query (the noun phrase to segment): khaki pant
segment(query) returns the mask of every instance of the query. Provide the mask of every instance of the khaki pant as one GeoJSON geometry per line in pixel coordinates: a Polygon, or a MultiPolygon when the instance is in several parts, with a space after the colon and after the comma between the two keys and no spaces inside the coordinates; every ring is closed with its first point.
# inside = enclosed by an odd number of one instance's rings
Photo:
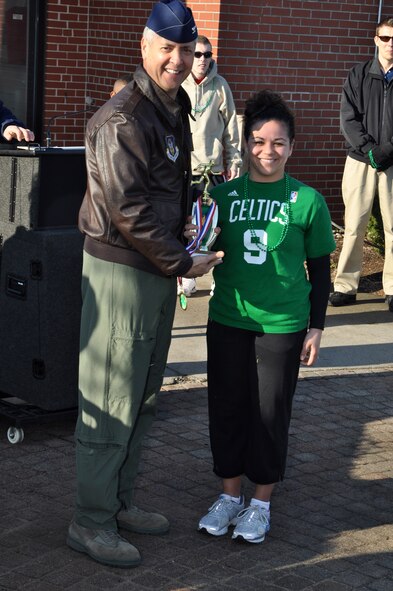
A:
{"type": "Polygon", "coordinates": [[[385,257],[382,282],[385,294],[393,295],[393,166],[382,172],[378,172],[369,165],[347,156],[342,183],[342,191],[345,208],[345,231],[343,245],[338,264],[337,272],[333,290],[348,294],[356,294],[358,287],[361,273],[363,253],[363,242],[371,213],[375,195],[378,194],[384,230],[385,246],[385,257]]]}
{"type": "Polygon", "coordinates": [[[176,301],[176,279],[161,277],[123,265],[106,262],[84,253],[82,289],[83,301],[81,328],[81,344],[79,378],[79,414],[76,431],[77,459],[77,505],[75,519],[80,525],[93,528],[116,529],[116,516],[119,510],[130,505],[134,480],[137,473],[142,440],[152,423],[155,413],[157,395],[161,386],[168,353],[176,301]]]}

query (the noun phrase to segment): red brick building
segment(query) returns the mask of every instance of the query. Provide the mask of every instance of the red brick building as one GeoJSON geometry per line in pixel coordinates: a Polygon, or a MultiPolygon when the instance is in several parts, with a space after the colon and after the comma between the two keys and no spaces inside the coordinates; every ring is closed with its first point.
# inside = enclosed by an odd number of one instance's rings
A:
{"type": "MultiPolygon", "coordinates": [[[[213,0],[188,0],[187,4],[193,9],[199,32],[210,37],[220,72],[230,83],[240,114],[246,97],[258,89],[269,88],[282,93],[295,111],[297,122],[296,148],[290,162],[290,172],[320,190],[327,199],[333,218],[342,223],[342,207],[340,186],[345,154],[339,127],[339,104],[342,85],[350,66],[373,56],[375,27],[381,15],[385,17],[393,15],[393,0],[213,0]]],[[[0,8],[7,3],[15,6],[26,3],[40,12],[41,24],[36,51],[41,56],[36,71],[41,80],[42,128],[36,131],[43,142],[48,121],[52,116],[68,111],[83,110],[92,100],[97,107],[108,98],[114,79],[121,74],[132,72],[139,60],[139,44],[142,31],[153,4],[152,0],[32,0],[0,0],[0,8]]],[[[52,139],[59,145],[80,145],[83,141],[83,131],[89,113],[75,117],[59,118],[52,123],[52,139]]]]}

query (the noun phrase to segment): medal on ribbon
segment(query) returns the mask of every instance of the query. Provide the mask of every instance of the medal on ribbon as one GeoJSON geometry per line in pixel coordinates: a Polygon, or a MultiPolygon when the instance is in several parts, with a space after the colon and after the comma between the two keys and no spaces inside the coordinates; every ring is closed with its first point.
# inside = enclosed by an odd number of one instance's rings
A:
{"type": "MultiPolygon", "coordinates": [[[[199,256],[207,253],[217,237],[215,231],[218,221],[218,209],[215,201],[208,192],[208,188],[210,181],[209,174],[213,174],[212,169],[214,162],[213,160],[207,164],[203,164],[198,167],[201,172],[201,176],[196,181],[192,181],[190,185],[198,185],[203,183],[203,188],[202,193],[193,204],[192,213],[192,222],[197,228],[197,232],[195,236],[187,246],[187,251],[193,256],[199,256]]],[[[182,310],[187,310],[187,297],[184,291],[181,276],[177,281],[179,302],[182,310]]]]}

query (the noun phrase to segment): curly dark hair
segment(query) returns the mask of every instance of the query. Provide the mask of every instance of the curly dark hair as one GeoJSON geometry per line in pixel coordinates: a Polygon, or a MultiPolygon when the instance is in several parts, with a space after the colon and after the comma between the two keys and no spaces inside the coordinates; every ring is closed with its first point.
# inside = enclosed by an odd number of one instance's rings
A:
{"type": "Polygon", "coordinates": [[[264,122],[272,120],[280,121],[286,125],[288,131],[288,135],[291,142],[295,139],[295,129],[294,114],[280,95],[272,91],[266,89],[260,91],[249,98],[246,102],[244,113],[244,135],[247,142],[251,132],[251,130],[257,122],[264,122]]]}

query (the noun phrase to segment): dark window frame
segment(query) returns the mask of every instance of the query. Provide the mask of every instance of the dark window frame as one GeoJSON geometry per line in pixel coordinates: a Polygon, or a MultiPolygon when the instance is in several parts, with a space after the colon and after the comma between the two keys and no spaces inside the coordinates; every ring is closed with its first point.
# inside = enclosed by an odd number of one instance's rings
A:
{"type": "Polygon", "coordinates": [[[30,129],[34,130],[37,142],[42,143],[43,116],[44,106],[45,59],[46,23],[46,12],[47,4],[46,0],[28,0],[28,40],[27,73],[26,106],[26,124],[30,129]]]}

